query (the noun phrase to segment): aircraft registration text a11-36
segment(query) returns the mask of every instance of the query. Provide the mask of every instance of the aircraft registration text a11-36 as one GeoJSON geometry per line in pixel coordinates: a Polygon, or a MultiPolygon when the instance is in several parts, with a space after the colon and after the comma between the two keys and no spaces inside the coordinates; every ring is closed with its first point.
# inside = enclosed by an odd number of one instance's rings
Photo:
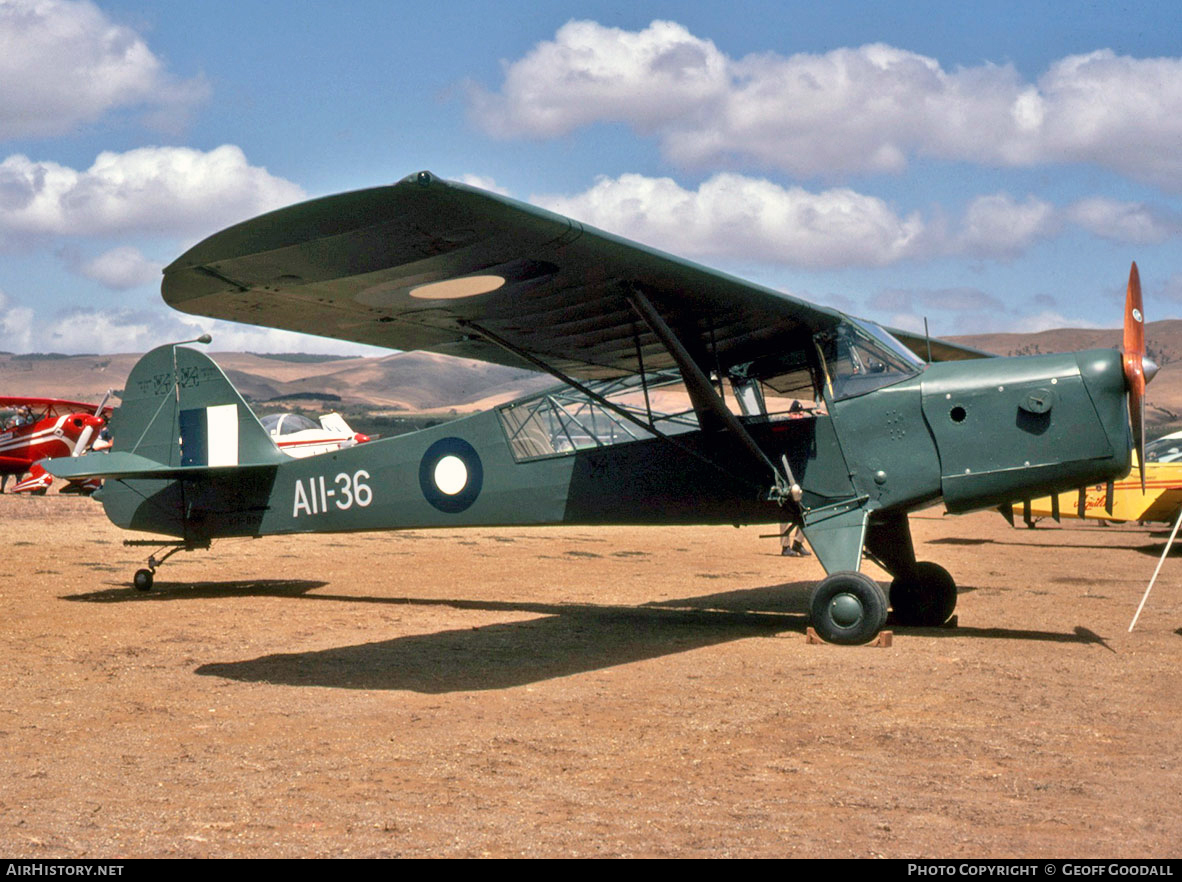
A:
{"type": "MultiPolygon", "coordinates": [[[[815,630],[832,643],[865,643],[883,627],[890,605],[899,624],[941,625],[953,614],[957,587],[943,567],[915,559],[907,513],[942,501],[950,512],[962,512],[1113,479],[1129,472],[1133,441],[1140,442],[1146,372],[1139,283],[1131,273],[1124,354],[1113,349],[1006,359],[877,326],[651,249],[532,206],[421,172],[389,186],[311,200],[228,228],[192,248],[164,270],[163,299],[184,312],[404,350],[422,349],[551,373],[562,386],[468,418],[298,461],[281,455],[217,366],[194,348],[168,344],[147,354],[133,370],[113,421],[114,451],[48,464],[61,477],[106,477],[99,497],[116,525],[175,536],[176,548],[201,548],[217,537],[405,528],[533,525],[798,523],[828,576],[814,588],[809,610],[815,630]],[[682,383],[690,406],[679,414],[661,409],[663,383],[682,383]],[[893,576],[888,592],[860,571],[864,553],[893,576]],[[776,402],[815,401],[806,416],[777,412],[776,402]],[[724,401],[728,385],[738,413],[724,401]]],[[[138,587],[150,587],[155,560],[137,575],[138,587]]]]}

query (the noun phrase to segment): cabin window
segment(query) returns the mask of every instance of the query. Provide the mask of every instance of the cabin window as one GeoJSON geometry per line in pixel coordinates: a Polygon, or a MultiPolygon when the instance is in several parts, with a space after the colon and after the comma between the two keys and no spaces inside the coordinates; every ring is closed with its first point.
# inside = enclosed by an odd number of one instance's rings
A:
{"type": "Polygon", "coordinates": [[[845,321],[834,331],[818,335],[817,342],[824,361],[829,394],[836,400],[858,396],[915,376],[923,369],[924,363],[881,327],[868,322],[845,321]]]}
{"type": "MultiPolygon", "coordinates": [[[[575,453],[580,450],[654,438],[653,433],[591,397],[568,386],[560,386],[529,398],[516,401],[498,408],[498,415],[515,458],[520,461],[575,453]]],[[[666,435],[677,434],[698,428],[698,423],[676,370],[648,375],[644,383],[638,375],[586,384],[597,395],[666,435]]]]}

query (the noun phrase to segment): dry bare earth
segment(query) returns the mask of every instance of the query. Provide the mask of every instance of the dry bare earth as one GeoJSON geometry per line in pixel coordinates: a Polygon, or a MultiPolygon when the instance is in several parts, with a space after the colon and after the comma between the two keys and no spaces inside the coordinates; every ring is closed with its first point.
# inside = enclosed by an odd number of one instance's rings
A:
{"type": "Polygon", "coordinates": [[[1165,536],[1127,527],[1012,530],[996,514],[915,520],[921,556],[945,562],[962,584],[958,630],[897,630],[892,648],[810,646],[803,638],[807,588],[822,573],[814,560],[783,560],[758,528],[516,529],[278,538],[217,544],[212,552],[177,556],[158,572],[158,591],[140,596],[125,585],[147,550],[125,549],[92,500],[0,497],[0,536],[10,577],[0,591],[0,855],[33,857],[242,856],[1179,856],[1182,732],[1182,561],[1171,561],[1135,633],[1125,630],[1165,536]]]}

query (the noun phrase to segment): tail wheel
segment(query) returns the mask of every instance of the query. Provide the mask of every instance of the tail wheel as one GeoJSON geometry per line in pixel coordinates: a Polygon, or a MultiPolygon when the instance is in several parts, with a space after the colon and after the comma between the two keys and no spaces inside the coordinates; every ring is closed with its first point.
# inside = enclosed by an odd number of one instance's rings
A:
{"type": "Polygon", "coordinates": [[[133,586],[137,591],[146,592],[151,590],[154,580],[154,574],[152,570],[144,568],[136,571],[133,578],[133,586]]]}
{"type": "Polygon", "coordinates": [[[931,562],[919,562],[910,571],[895,578],[890,587],[890,601],[894,614],[894,621],[899,625],[923,627],[937,627],[947,622],[955,609],[957,598],[956,582],[943,567],[931,562]]]}
{"type": "Polygon", "coordinates": [[[887,598],[881,586],[869,577],[857,572],[839,572],[829,576],[814,587],[810,603],[811,622],[819,636],[827,642],[846,645],[862,644],[874,639],[885,623],[887,615],[887,598]]]}

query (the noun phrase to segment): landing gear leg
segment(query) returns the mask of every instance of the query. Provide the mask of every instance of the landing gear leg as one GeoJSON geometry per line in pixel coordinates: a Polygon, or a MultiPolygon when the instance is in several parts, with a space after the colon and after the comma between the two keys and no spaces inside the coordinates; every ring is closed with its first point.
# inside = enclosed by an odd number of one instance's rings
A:
{"type": "Polygon", "coordinates": [[[813,519],[805,518],[804,532],[820,562],[830,575],[814,587],[810,600],[810,620],[817,634],[826,642],[849,645],[867,643],[875,638],[885,623],[887,614],[887,599],[882,587],[875,581],[859,571],[868,527],[868,513],[862,508],[837,509],[836,513],[813,512],[813,519]]]}
{"type": "Polygon", "coordinates": [[[917,562],[906,515],[899,514],[870,525],[867,536],[866,552],[895,578],[890,586],[889,599],[895,623],[903,626],[938,627],[948,621],[955,609],[957,598],[956,586],[952,576],[942,567],[932,562],[917,562]]]}
{"type": "MultiPolygon", "coordinates": [[[[148,592],[153,588],[155,570],[173,555],[181,551],[191,551],[197,548],[209,548],[209,541],[202,544],[196,544],[192,542],[179,543],[171,548],[158,560],[155,555],[150,555],[147,562],[149,567],[137,570],[133,578],[132,584],[135,590],[142,592],[148,592]]],[[[124,540],[124,546],[158,546],[159,543],[148,540],[124,540]]]]}

